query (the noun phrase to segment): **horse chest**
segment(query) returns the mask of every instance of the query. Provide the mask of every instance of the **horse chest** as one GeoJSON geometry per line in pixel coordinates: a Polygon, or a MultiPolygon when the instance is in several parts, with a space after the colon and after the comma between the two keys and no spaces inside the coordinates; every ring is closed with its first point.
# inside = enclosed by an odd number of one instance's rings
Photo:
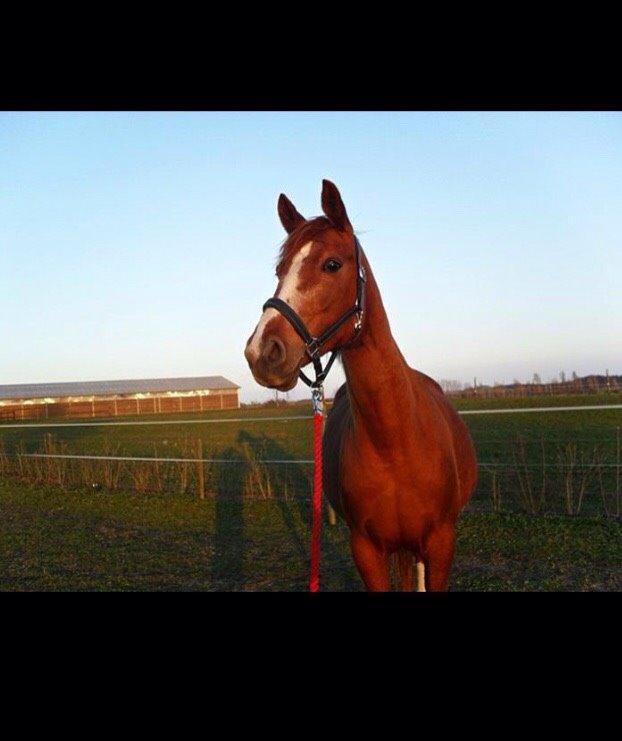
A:
{"type": "MultiPolygon", "coordinates": [[[[409,456],[381,455],[371,451],[362,456],[358,448],[343,446],[339,476],[340,504],[339,509],[349,526],[368,533],[378,540],[388,544],[397,544],[405,538],[410,540],[419,538],[438,508],[439,499],[443,498],[446,487],[442,480],[430,479],[428,467],[414,455],[409,456]]],[[[437,472],[438,465],[429,469],[437,472]]]]}

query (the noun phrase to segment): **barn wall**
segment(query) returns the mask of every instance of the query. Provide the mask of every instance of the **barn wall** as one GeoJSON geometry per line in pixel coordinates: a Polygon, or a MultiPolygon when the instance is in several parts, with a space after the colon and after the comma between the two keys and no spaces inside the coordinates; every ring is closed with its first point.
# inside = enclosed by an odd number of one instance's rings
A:
{"type": "Polygon", "coordinates": [[[101,399],[73,401],[61,401],[53,403],[9,404],[0,406],[0,421],[40,420],[66,418],[82,418],[128,416],[189,412],[198,412],[206,410],[238,408],[238,390],[224,390],[220,392],[212,392],[208,395],[148,397],[142,398],[101,399]]]}

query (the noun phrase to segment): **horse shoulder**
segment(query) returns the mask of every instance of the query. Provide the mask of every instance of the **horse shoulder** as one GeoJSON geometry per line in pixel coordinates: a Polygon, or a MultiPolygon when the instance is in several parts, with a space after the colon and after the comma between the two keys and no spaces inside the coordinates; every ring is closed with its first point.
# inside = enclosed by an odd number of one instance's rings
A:
{"type": "Polygon", "coordinates": [[[411,369],[411,379],[414,386],[425,388],[431,400],[441,415],[449,434],[452,456],[454,458],[460,486],[460,498],[462,506],[472,494],[477,478],[477,467],[475,451],[468,428],[438,383],[424,373],[411,369]]]}

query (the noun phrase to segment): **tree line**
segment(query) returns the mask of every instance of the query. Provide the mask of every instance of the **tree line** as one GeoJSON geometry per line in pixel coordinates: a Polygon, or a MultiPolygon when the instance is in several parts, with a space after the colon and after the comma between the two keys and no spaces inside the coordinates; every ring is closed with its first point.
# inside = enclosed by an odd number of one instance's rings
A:
{"type": "Polygon", "coordinates": [[[522,382],[515,378],[512,384],[503,384],[495,382],[491,384],[482,384],[474,377],[472,385],[452,379],[441,379],[440,384],[447,395],[465,398],[475,396],[484,398],[507,397],[519,397],[539,395],[562,394],[584,394],[622,391],[622,375],[610,375],[607,371],[605,375],[596,374],[580,377],[573,371],[569,379],[564,371],[560,371],[559,376],[551,379],[547,382],[543,382],[539,373],[534,373],[530,382],[522,382]]]}

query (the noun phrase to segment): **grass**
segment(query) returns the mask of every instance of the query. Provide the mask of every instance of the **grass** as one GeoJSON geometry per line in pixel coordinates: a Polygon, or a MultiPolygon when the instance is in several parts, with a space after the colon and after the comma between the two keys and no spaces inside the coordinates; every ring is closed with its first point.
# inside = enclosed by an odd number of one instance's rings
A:
{"type": "MultiPolygon", "coordinates": [[[[239,409],[180,415],[152,415],[98,421],[144,421],[189,422],[184,424],[108,427],[85,427],[78,425],[51,429],[55,438],[84,453],[96,453],[114,442],[122,455],[152,455],[154,444],[161,452],[168,450],[173,456],[187,438],[202,439],[204,446],[216,453],[234,449],[240,458],[245,443],[257,448],[269,441],[291,458],[309,458],[311,453],[310,422],[306,419],[285,420],[280,418],[312,414],[310,405],[297,405],[291,407],[239,409]],[[243,421],[223,424],[203,424],[201,420],[273,418],[258,422],[243,421]]],[[[463,417],[474,439],[480,461],[496,460],[509,442],[522,435],[539,446],[542,438],[549,444],[576,442],[592,445],[599,444],[612,451],[615,447],[616,430],[622,426],[622,409],[598,409],[600,410],[547,412],[540,414],[476,415],[463,417]]],[[[529,397],[522,399],[456,399],[452,401],[459,410],[546,406],[567,406],[612,403],[622,403],[622,394],[529,397]]],[[[45,429],[21,426],[0,430],[0,439],[10,451],[22,442],[30,452],[40,449],[45,429]]]]}
{"type": "MultiPolygon", "coordinates": [[[[105,427],[85,427],[78,424],[50,429],[58,441],[65,442],[74,449],[94,454],[110,445],[112,439],[117,447],[120,455],[153,455],[154,444],[161,453],[173,456],[178,454],[187,439],[201,439],[206,449],[226,455],[228,449],[233,449],[237,457],[242,457],[244,442],[260,447],[263,440],[270,440],[285,449],[293,458],[308,457],[311,447],[308,437],[309,420],[303,417],[312,413],[309,408],[246,409],[179,415],[154,415],[98,421],[164,421],[168,423],[179,421],[185,423],[160,425],[105,427]],[[253,419],[278,417],[278,419],[255,422],[236,422],[224,424],[203,424],[201,420],[253,419]],[[285,420],[280,418],[300,415],[303,419],[285,420]]],[[[42,438],[48,428],[30,428],[20,425],[15,428],[0,429],[0,437],[8,450],[14,450],[21,442],[30,453],[41,447],[42,438]]]]}
{"type": "MultiPolygon", "coordinates": [[[[200,414],[148,416],[144,420],[191,421],[187,424],[111,427],[72,426],[48,429],[21,427],[0,430],[0,445],[10,453],[21,447],[30,452],[46,450],[91,454],[194,457],[200,440],[204,456],[240,460],[244,463],[205,466],[205,500],[198,499],[196,464],[92,464],[22,459],[25,475],[6,474],[8,460],[0,455],[0,590],[302,590],[306,589],[310,479],[311,467],[295,460],[311,457],[311,427],[309,419],[284,420],[286,416],[310,415],[310,407],[303,406],[215,411],[200,414]],[[269,457],[292,461],[284,466],[266,466],[256,461],[269,457]],[[228,424],[203,424],[206,419],[242,419],[228,424]],[[100,489],[84,488],[91,481],[100,489]]],[[[587,478],[582,463],[615,462],[622,409],[464,416],[476,446],[481,472],[475,497],[459,521],[457,554],[451,581],[453,590],[619,590],[621,586],[620,481],[613,468],[593,468],[587,478]],[[549,467],[562,462],[566,468],[549,467]]],[[[362,589],[347,547],[348,530],[341,524],[323,529],[322,586],[329,591],[362,589]]],[[[535,399],[476,400],[480,408],[534,404],[535,399]]],[[[574,405],[569,397],[537,397],[541,406],[574,405]]],[[[576,404],[604,403],[593,396],[580,396],[576,404]]],[[[473,400],[456,400],[457,406],[473,408],[473,400]]]]}
{"type": "MultiPolygon", "coordinates": [[[[622,426],[622,408],[528,414],[469,415],[464,417],[475,443],[480,469],[479,483],[472,503],[476,509],[489,508],[497,511],[564,512],[575,511],[571,498],[584,487],[578,514],[596,514],[602,510],[619,517],[622,484],[611,464],[618,462],[617,442],[622,426]],[[582,465],[597,462],[608,465],[593,471],[586,481],[582,480],[582,467],[574,466],[571,479],[559,464],[568,464],[574,461],[582,465]]],[[[188,455],[200,439],[204,456],[245,461],[240,471],[233,472],[233,464],[215,464],[212,473],[218,480],[228,479],[233,487],[248,488],[243,479],[250,474],[247,464],[249,457],[291,460],[292,464],[270,467],[269,472],[276,481],[270,482],[261,474],[264,491],[286,489],[290,494],[307,497],[310,466],[295,461],[312,458],[310,419],[283,419],[292,416],[310,415],[309,405],[296,407],[260,408],[206,412],[194,415],[163,415],[143,417],[146,421],[162,420],[173,424],[111,427],[84,427],[79,425],[51,428],[56,448],[75,453],[93,455],[110,453],[131,456],[194,457],[188,455]],[[236,420],[223,424],[205,423],[201,420],[236,420]]],[[[455,400],[456,406],[471,406],[477,401],[480,407],[539,402],[545,406],[600,403],[603,399],[616,400],[619,394],[541,397],[512,400],[455,400]]],[[[20,427],[0,429],[0,444],[10,453],[22,447],[29,453],[43,450],[45,428],[20,427]]],[[[146,481],[149,472],[139,467],[132,471],[126,466],[126,477],[132,474],[133,485],[144,490],[154,488],[146,481]]],[[[184,488],[171,483],[162,488],[184,488]]]]}
{"type": "MultiPolygon", "coordinates": [[[[305,591],[308,565],[309,511],[308,501],[255,500],[219,495],[201,500],[184,495],[109,493],[86,491],[61,492],[56,488],[31,487],[0,481],[0,590],[161,590],[305,591]]],[[[452,591],[581,591],[585,590],[614,591],[622,587],[622,543],[619,524],[600,518],[538,517],[516,514],[465,513],[459,520],[457,551],[450,584],[452,591]]],[[[349,555],[347,528],[341,523],[334,527],[322,527],[322,589],[326,591],[358,591],[363,588],[349,555]]]]}

